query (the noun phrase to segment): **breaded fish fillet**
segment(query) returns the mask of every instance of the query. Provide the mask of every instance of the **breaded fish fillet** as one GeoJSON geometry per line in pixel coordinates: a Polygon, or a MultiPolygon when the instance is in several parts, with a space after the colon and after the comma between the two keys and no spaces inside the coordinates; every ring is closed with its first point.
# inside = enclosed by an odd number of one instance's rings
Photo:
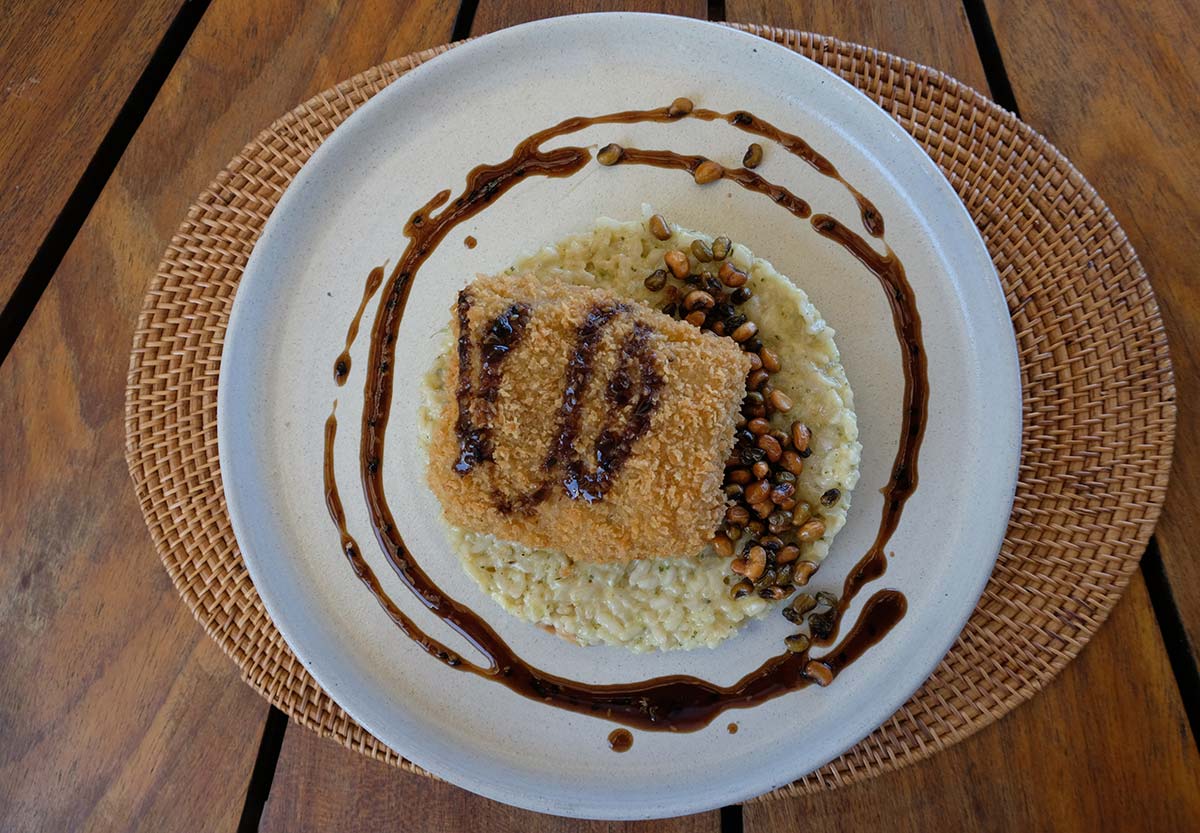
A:
{"type": "Polygon", "coordinates": [[[721,484],[751,361],[735,343],[608,292],[526,276],[479,277],[460,294],[451,319],[453,342],[445,385],[451,397],[432,434],[428,479],[450,523],[528,545],[557,549],[576,560],[600,562],[695,554],[711,539],[726,506],[721,484]]]}

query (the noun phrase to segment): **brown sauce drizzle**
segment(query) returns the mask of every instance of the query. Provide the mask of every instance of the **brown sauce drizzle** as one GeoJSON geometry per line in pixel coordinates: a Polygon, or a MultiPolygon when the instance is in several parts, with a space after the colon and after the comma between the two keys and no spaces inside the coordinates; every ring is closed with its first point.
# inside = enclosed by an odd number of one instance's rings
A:
{"type": "Polygon", "coordinates": [[[609,747],[612,751],[620,753],[626,752],[632,747],[633,741],[633,734],[626,729],[620,728],[612,731],[608,736],[609,747]]]}
{"type": "Polygon", "coordinates": [[[350,348],[357,337],[362,317],[368,302],[382,283],[384,274],[384,266],[378,266],[370,271],[360,303],[348,329],[343,352],[335,359],[334,370],[334,380],[339,386],[344,385],[348,377],[351,366],[350,348]]]}
{"type": "MultiPolygon", "coordinates": [[[[633,446],[649,429],[652,416],[659,406],[659,393],[664,382],[655,366],[656,357],[650,347],[651,329],[637,320],[622,342],[616,368],[605,392],[608,409],[591,455],[595,467],[588,471],[576,447],[581,426],[583,398],[591,382],[598,349],[606,328],[631,309],[625,304],[594,306],[578,326],[558,407],[558,429],[542,466],[546,480],[525,495],[507,495],[494,488],[491,501],[502,513],[529,512],[547,498],[558,482],[568,497],[593,502],[602,500],[631,454],[633,446]]],[[[490,324],[482,340],[478,391],[473,389],[471,379],[470,293],[463,289],[457,305],[459,370],[456,431],[460,453],[453,469],[461,475],[494,458],[489,429],[502,378],[501,363],[505,356],[518,346],[532,311],[525,305],[515,304],[490,324]]]]}
{"type": "MultiPolygon", "coordinates": [[[[360,474],[375,536],[392,568],[412,594],[488,659],[487,667],[475,665],[424,634],[385,594],[347,531],[333,475],[333,444],[337,422],[332,414],[326,427],[325,480],[328,509],[341,534],[343,549],[355,572],[403,632],[447,666],[498,681],[516,693],[563,709],[604,717],[632,727],[660,731],[693,731],[706,725],[726,709],[750,707],[814,683],[805,670],[811,661],[835,676],[886,635],[905,614],[907,601],[897,590],[881,590],[870,597],[851,632],[823,657],[812,660],[807,652],[774,656],[727,688],[686,675],[670,675],[633,683],[591,685],[555,676],[524,663],[477,614],[441,592],[412,557],[397,530],[384,493],[381,463],[392,398],[392,367],[397,332],[416,271],[453,228],[480,212],[527,176],[565,177],[579,171],[592,157],[582,146],[540,150],[546,141],[597,124],[673,120],[666,107],[568,119],[524,139],[504,163],[478,166],[468,174],[465,190],[438,215],[430,212],[449,201],[449,191],[443,191],[409,219],[404,231],[410,242],[388,281],[372,332],[360,447],[360,474]]],[[[917,481],[917,457],[925,422],[928,390],[919,316],[901,264],[891,251],[882,256],[842,225],[821,215],[812,218],[817,232],[844,246],[869,268],[887,291],[901,344],[906,384],[903,435],[885,492],[885,506],[875,544],[847,579],[838,619],[863,584],[884,572],[883,550],[917,481]]],[[[856,197],[867,233],[881,237],[884,220],[867,200],[840,177],[833,165],[804,141],[744,112],[725,114],[696,109],[690,117],[723,121],[776,142],[823,174],[839,181],[856,197]]],[[[810,216],[806,202],[755,174],[726,170],[724,176],[779,203],[797,216],[810,216]]],[[[574,456],[561,441],[564,434],[573,442],[570,427],[582,386],[568,378],[560,412],[560,439],[547,462],[557,464],[574,456]]],[[[694,170],[698,157],[626,148],[621,162],[694,170]]],[[[469,374],[460,372],[459,396],[471,397],[469,374]]],[[[464,323],[471,299],[465,292],[459,298],[459,321],[464,323]]],[[[470,343],[464,348],[460,329],[460,367],[469,369],[470,343]]],[[[645,363],[633,361],[643,369],[642,397],[646,395],[645,363]]]]}

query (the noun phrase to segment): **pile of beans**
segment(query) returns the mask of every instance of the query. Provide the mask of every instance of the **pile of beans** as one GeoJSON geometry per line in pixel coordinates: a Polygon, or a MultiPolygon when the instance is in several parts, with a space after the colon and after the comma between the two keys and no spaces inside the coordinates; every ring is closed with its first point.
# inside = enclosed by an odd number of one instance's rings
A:
{"type": "MultiPolygon", "coordinates": [[[[645,278],[645,288],[663,296],[662,312],[733,340],[751,357],[752,366],[746,381],[747,391],[736,426],[735,445],[725,469],[724,491],[730,502],[711,545],[719,555],[731,558],[731,570],[736,576],[730,592],[735,599],[755,593],[767,600],[784,600],[807,583],[818,567],[816,562],[800,560],[801,544],[819,540],[826,532],[819,508],[836,506],[843,496],[837,488],[823,493],[817,508],[797,497],[796,482],[810,453],[811,430],[801,421],[787,419],[794,403],[770,381],[781,368],[780,358],[763,344],[759,327],[738,309],[753,296],[748,276],[729,260],[734,245],[723,235],[710,244],[695,239],[687,251],[677,248],[666,253],[663,267],[645,278]]],[[[820,592],[816,598],[802,593],[783,612],[788,619],[799,625],[808,613],[810,630],[818,637],[826,611],[816,610],[829,594],[820,592]]],[[[649,219],[649,230],[663,242],[672,238],[674,230],[661,214],[649,219]]],[[[789,650],[807,650],[809,638],[802,633],[788,638],[789,650]]]]}

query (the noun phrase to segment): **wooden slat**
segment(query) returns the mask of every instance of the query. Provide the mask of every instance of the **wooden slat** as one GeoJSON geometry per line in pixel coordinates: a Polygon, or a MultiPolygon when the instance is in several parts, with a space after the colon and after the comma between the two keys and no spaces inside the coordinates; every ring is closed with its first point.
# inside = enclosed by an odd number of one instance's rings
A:
{"type": "Polygon", "coordinates": [[[479,4],[471,31],[471,35],[481,35],[495,30],[546,17],[592,12],[633,11],[655,12],[705,18],[707,13],[707,0],[615,0],[600,2],[585,0],[483,0],[479,4]]]}
{"type": "Polygon", "coordinates": [[[780,833],[803,830],[855,833],[928,833],[932,831],[1133,831],[1173,833],[1200,829],[1200,760],[1161,648],[1144,583],[1138,574],[1107,623],[1081,655],[1049,687],[1011,715],[928,761],[864,783],[801,800],[747,804],[743,821],[746,833],[780,833]]]}
{"type": "Polygon", "coordinates": [[[963,6],[958,0],[939,0],[899,5],[892,0],[862,0],[858,2],[840,2],[836,0],[819,0],[815,2],[779,2],[775,0],[726,0],[726,18],[734,22],[760,23],[814,32],[888,51],[953,74],[960,80],[984,91],[987,87],[983,69],[973,42],[963,6]]]}
{"type": "Polygon", "coordinates": [[[0,9],[0,120],[4,127],[0,134],[0,204],[0,306],[2,310],[174,18],[181,0],[140,0],[114,3],[109,0],[52,0],[48,2],[5,2],[0,9]]]}
{"type": "Polygon", "coordinates": [[[146,285],[191,200],[253,135],[290,107],[361,69],[449,39],[458,3],[421,0],[400,14],[388,0],[345,5],[214,0],[0,371],[0,588],[0,830],[233,830],[241,812],[267,709],[196,624],[173,589],[150,544],[123,461],[123,398],[131,335],[146,285]]]}
{"type": "Polygon", "coordinates": [[[1165,512],[1156,533],[1163,564],[1188,634],[1194,662],[1200,663],[1200,559],[1195,555],[1200,519],[1200,283],[1197,279],[1200,232],[1200,77],[1200,39],[1196,35],[1197,4],[1162,0],[1132,4],[1085,0],[1062,3],[1033,0],[989,0],[987,7],[1022,116],[1064,151],[1107,201],[1124,228],[1150,276],[1163,308],[1175,368],[1179,410],[1175,460],[1165,512]]]}
{"type": "Polygon", "coordinates": [[[361,755],[292,724],[287,731],[276,777],[260,828],[261,833],[372,833],[376,831],[471,831],[475,833],[599,833],[719,833],[719,813],[707,813],[662,821],[622,823],[588,822],[538,814],[495,803],[443,782],[404,772],[361,755]]]}

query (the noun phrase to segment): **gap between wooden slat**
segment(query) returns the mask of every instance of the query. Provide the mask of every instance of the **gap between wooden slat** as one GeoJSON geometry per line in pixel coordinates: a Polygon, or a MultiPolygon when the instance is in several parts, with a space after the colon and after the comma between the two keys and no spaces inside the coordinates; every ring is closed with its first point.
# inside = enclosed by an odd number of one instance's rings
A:
{"type": "Polygon", "coordinates": [[[963,0],[964,8],[975,44],[984,70],[992,99],[1001,106],[1020,117],[1020,113],[1017,101],[1005,67],[1003,59],[984,0],[963,0]]]}
{"type": "Polygon", "coordinates": [[[254,833],[258,831],[263,812],[269,796],[289,720],[286,714],[272,704],[267,717],[258,752],[247,789],[246,797],[238,826],[238,833],[254,833]]]}
{"type": "Polygon", "coordinates": [[[0,364],[4,361],[117,165],[207,8],[210,0],[187,0],[179,10],[101,142],[0,314],[0,364]]]}

